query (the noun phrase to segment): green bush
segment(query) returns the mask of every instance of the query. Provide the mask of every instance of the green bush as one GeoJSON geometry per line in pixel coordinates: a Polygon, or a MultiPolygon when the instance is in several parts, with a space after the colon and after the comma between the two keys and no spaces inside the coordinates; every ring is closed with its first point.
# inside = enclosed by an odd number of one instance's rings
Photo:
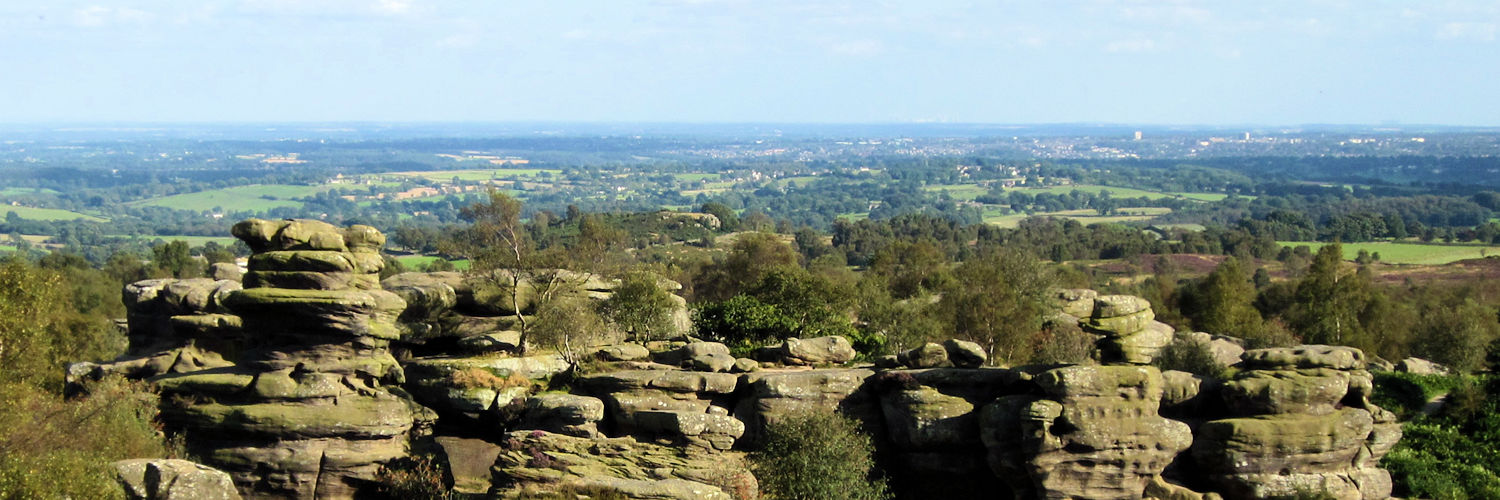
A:
{"type": "Polygon", "coordinates": [[[770,424],[765,448],[751,456],[753,471],[759,480],[763,492],[768,498],[783,500],[877,500],[889,498],[884,479],[876,477],[872,445],[869,437],[859,432],[857,422],[832,413],[809,413],[791,414],[770,424]]]}
{"type": "Polygon", "coordinates": [[[108,466],[111,461],[133,458],[151,458],[180,455],[180,451],[168,445],[154,421],[157,413],[157,397],[139,385],[115,377],[90,385],[86,396],[69,400],[27,384],[16,383],[0,385],[0,460],[0,498],[116,498],[124,496],[108,466]]]}
{"type": "Polygon", "coordinates": [[[1179,338],[1161,351],[1151,363],[1162,370],[1178,370],[1209,378],[1223,378],[1227,370],[1226,366],[1218,362],[1211,353],[1209,346],[1203,343],[1179,338]]]}

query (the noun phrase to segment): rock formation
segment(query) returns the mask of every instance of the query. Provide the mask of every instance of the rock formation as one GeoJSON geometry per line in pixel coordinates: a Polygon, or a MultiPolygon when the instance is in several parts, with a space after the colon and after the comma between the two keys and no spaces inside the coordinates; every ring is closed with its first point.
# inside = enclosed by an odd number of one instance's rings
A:
{"type": "Polygon", "coordinates": [[[1233,417],[1202,423],[1192,453],[1200,472],[1229,498],[1271,498],[1294,495],[1303,491],[1325,492],[1338,499],[1387,499],[1392,489],[1390,474],[1376,466],[1401,436],[1400,426],[1392,414],[1368,402],[1373,383],[1362,352],[1352,347],[1302,346],[1291,348],[1248,350],[1243,357],[1243,371],[1224,383],[1221,394],[1233,417]]]}
{"type": "Polygon", "coordinates": [[[81,362],[68,365],[66,372],[66,382],[71,393],[82,383],[113,374],[133,379],[142,379],[169,373],[187,373],[204,369],[229,366],[244,344],[240,318],[231,313],[225,303],[228,296],[242,288],[238,281],[198,278],[194,279],[158,279],[138,281],[125,286],[122,294],[127,311],[127,331],[129,342],[126,354],[108,363],[81,362]]]}
{"type": "Polygon", "coordinates": [[[1139,297],[1122,295],[1109,295],[1096,298],[1089,317],[1081,323],[1086,331],[1105,336],[1098,343],[1102,362],[1110,363],[1149,364],[1156,354],[1173,340],[1173,327],[1154,320],[1154,313],[1149,302],[1139,297]]]}
{"type": "Polygon", "coordinates": [[[423,412],[398,389],[389,388],[403,380],[403,371],[388,351],[388,345],[400,335],[394,321],[407,304],[397,295],[381,289],[377,276],[384,262],[378,252],[385,238],[373,228],[357,225],[344,229],[310,220],[269,221],[253,219],[236,224],[233,233],[254,251],[245,280],[246,288],[224,298],[223,303],[243,321],[247,345],[235,366],[155,378],[164,399],[163,418],[186,433],[188,446],[211,464],[229,473],[242,493],[253,497],[348,498],[386,461],[407,454],[407,436],[423,412]]]}
{"type": "Polygon", "coordinates": [[[623,438],[586,439],[541,431],[516,431],[507,435],[494,467],[492,496],[500,498],[563,492],[582,496],[591,494],[612,493],[624,498],[670,500],[751,500],[759,497],[757,481],[746,468],[742,455],[735,452],[707,452],[693,448],[670,447],[623,438]]]}
{"type": "MultiPolygon", "coordinates": [[[[417,444],[436,444],[469,490],[508,499],[530,495],[601,495],[637,499],[756,499],[758,484],[745,466],[743,452],[757,449],[777,419],[807,411],[838,412],[858,420],[877,446],[878,459],[903,498],[1017,498],[1163,499],[1272,498],[1319,490],[1345,500],[1384,498],[1391,492],[1390,475],[1376,466],[1401,436],[1395,416],[1370,404],[1371,379],[1363,353],[1351,348],[1318,346],[1244,351],[1236,339],[1189,332],[1176,339],[1206,344],[1218,360],[1239,369],[1229,381],[1148,366],[1175,335],[1142,298],[1068,289],[1058,294],[1063,310],[1049,321],[1098,335],[1099,364],[991,368],[981,345],[958,340],[928,343],[868,364],[849,366],[856,353],[844,337],[792,339],[737,359],[726,345],[683,337],[634,343],[615,338],[586,350],[590,372],[572,373],[563,357],[542,351],[516,357],[515,311],[485,299],[458,273],[407,273],[379,282],[381,234],[362,225],[343,229],[319,222],[248,220],[234,230],[255,252],[243,281],[151,280],[127,286],[132,352],[114,364],[70,366],[71,381],[118,373],[151,379],[162,394],[164,420],[186,433],[189,448],[228,476],[215,476],[176,462],[135,461],[119,468],[122,484],[136,498],[207,497],[216,477],[230,477],[239,493],[250,497],[341,498],[353,497],[383,463],[409,453],[408,437],[424,434],[438,417],[446,434],[417,444]],[[392,346],[407,354],[399,365],[392,346]]],[[[606,299],[613,282],[592,276],[568,274],[586,299],[606,299]]]]}

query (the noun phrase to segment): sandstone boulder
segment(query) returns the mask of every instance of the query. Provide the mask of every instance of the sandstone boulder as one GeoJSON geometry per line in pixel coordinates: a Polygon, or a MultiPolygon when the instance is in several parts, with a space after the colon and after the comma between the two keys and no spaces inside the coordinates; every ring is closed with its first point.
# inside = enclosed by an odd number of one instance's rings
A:
{"type": "Polygon", "coordinates": [[[761,349],[758,353],[760,360],[791,366],[807,366],[845,363],[853,360],[857,353],[847,339],[841,336],[826,336],[809,339],[790,338],[781,344],[761,349]]]}
{"type": "Polygon", "coordinates": [[[529,398],[525,404],[525,410],[520,423],[519,429],[538,429],[577,437],[592,438],[600,435],[597,425],[604,417],[605,410],[604,403],[596,398],[585,396],[557,393],[544,393],[529,398]]]}
{"type": "Polygon", "coordinates": [[[241,498],[230,476],[222,471],[186,460],[168,459],[132,459],[111,463],[116,479],[125,490],[125,497],[134,500],[237,500],[241,498]]]}
{"type": "Polygon", "coordinates": [[[675,500],[731,500],[752,499],[759,497],[757,481],[747,468],[742,455],[735,452],[706,452],[693,447],[670,447],[623,438],[586,439],[538,431],[517,431],[508,434],[493,467],[492,497],[507,498],[552,494],[569,489],[630,499],[675,500]]]}
{"type": "Polygon", "coordinates": [[[987,359],[987,353],[978,343],[953,339],[948,339],[942,344],[947,354],[947,358],[951,361],[953,365],[962,368],[976,368],[983,365],[987,359]]]}

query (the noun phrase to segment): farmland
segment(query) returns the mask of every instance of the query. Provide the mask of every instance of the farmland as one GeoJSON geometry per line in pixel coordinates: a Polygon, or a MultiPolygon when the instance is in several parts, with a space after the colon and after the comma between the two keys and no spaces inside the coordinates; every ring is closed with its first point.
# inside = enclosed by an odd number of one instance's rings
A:
{"type": "Polygon", "coordinates": [[[1086,225],[1112,223],[1137,222],[1148,221],[1171,212],[1171,209],[1156,207],[1143,207],[1120,209],[1115,215],[1101,216],[1096,210],[1086,209],[1031,214],[1017,213],[1001,215],[995,212],[987,212],[984,218],[986,223],[1005,228],[1013,228],[1018,226],[1021,221],[1029,217],[1057,217],[1075,220],[1086,225]]]}
{"type": "Polygon", "coordinates": [[[80,219],[91,222],[107,222],[108,219],[66,210],[17,206],[0,206],[0,211],[6,216],[13,213],[22,218],[32,220],[61,221],[80,219]]]}
{"type": "MultiPolygon", "coordinates": [[[[1345,260],[1353,260],[1362,249],[1372,254],[1379,253],[1381,262],[1392,264],[1406,264],[1439,265],[1461,260],[1481,258],[1492,255],[1500,255],[1500,246],[1462,245],[1428,244],[1405,242],[1365,242],[1361,243],[1344,243],[1342,247],[1345,260]]],[[[1301,246],[1309,246],[1314,252],[1327,243],[1315,242],[1280,242],[1281,245],[1290,247],[1301,246]]]]}
{"type": "Polygon", "coordinates": [[[316,186],[257,184],[202,191],[148,199],[136,203],[143,206],[154,206],[196,211],[208,211],[217,208],[228,211],[261,211],[281,207],[299,207],[303,204],[293,199],[311,196],[335,188],[349,186],[329,184],[316,186]]]}

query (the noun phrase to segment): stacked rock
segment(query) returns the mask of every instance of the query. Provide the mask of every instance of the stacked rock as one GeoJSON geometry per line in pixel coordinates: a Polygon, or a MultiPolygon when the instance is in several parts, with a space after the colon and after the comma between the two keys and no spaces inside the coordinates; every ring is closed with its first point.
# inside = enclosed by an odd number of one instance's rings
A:
{"type": "Polygon", "coordinates": [[[1174,330],[1171,326],[1154,320],[1154,314],[1148,301],[1139,297],[1124,295],[1097,296],[1089,318],[1081,323],[1086,331],[1105,336],[1097,343],[1103,363],[1149,364],[1160,351],[1172,342],[1174,330]]]}
{"type": "Polygon", "coordinates": [[[1192,442],[1192,431],[1184,423],[1160,417],[1158,411],[1163,395],[1163,379],[1157,368],[1141,366],[1071,366],[1045,371],[1033,379],[1043,394],[1002,397],[985,407],[981,420],[981,436],[989,452],[992,469],[1022,497],[1031,492],[1038,498],[1086,498],[1111,499],[1141,498],[1147,486],[1192,442]]]}
{"type": "Polygon", "coordinates": [[[238,281],[195,278],[191,279],[161,279],[143,280],[125,285],[122,295],[127,311],[127,329],[129,344],[126,355],[107,363],[78,362],[67,366],[66,379],[69,392],[80,389],[82,383],[115,373],[136,380],[169,373],[187,373],[204,369],[228,366],[241,349],[243,342],[240,319],[230,313],[224,302],[229,295],[241,289],[238,281]]]}
{"type": "Polygon", "coordinates": [[[1200,426],[1192,455],[1201,471],[1226,497],[1259,499],[1294,496],[1300,491],[1320,491],[1340,499],[1387,499],[1392,489],[1390,474],[1376,465],[1402,435],[1394,415],[1368,402],[1373,383],[1362,351],[1350,347],[1300,346],[1289,348],[1247,350],[1242,359],[1244,370],[1222,386],[1221,396],[1235,418],[1210,421],[1200,426]]]}
{"type": "Polygon", "coordinates": [[[384,236],[372,227],[355,225],[346,229],[311,220],[270,221],[251,219],[235,225],[232,232],[254,251],[243,290],[229,296],[224,303],[241,317],[249,346],[235,367],[158,378],[157,382],[165,397],[164,418],[186,431],[189,448],[231,475],[246,496],[298,498],[352,498],[361,481],[373,478],[381,463],[407,454],[407,437],[414,424],[415,404],[385,386],[403,381],[403,372],[387,348],[399,333],[393,321],[406,305],[400,297],[380,289],[378,278],[384,236]]]}

